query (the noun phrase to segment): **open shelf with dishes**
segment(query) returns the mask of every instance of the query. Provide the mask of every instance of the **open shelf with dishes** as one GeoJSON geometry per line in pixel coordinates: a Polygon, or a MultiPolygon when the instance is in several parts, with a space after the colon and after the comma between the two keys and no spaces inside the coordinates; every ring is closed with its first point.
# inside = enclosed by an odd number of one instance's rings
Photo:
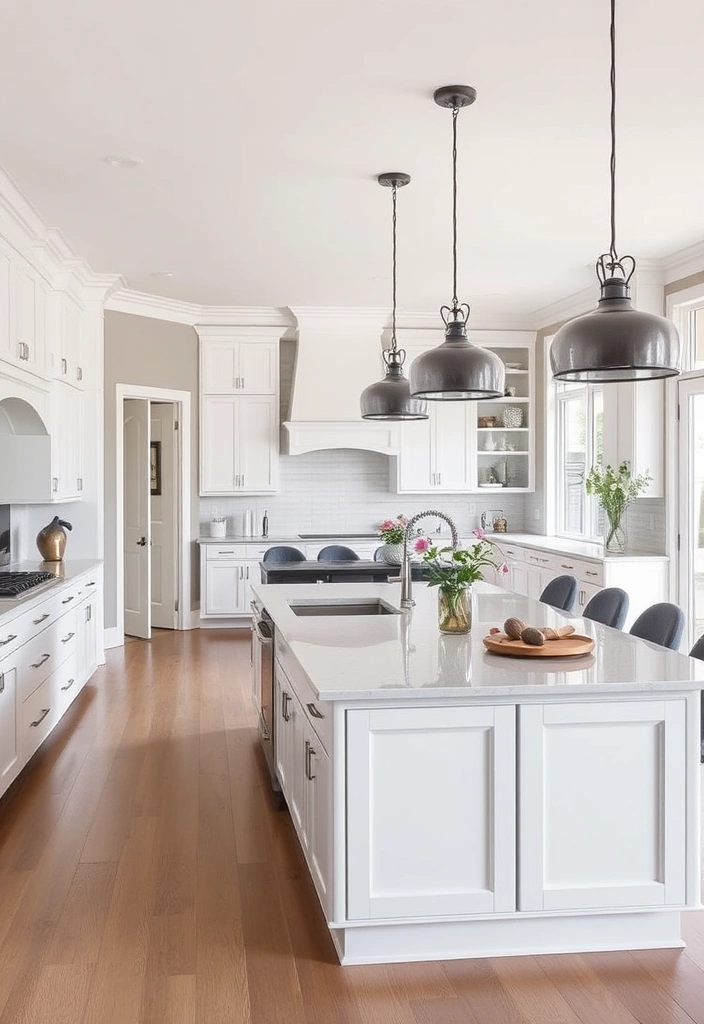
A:
{"type": "MultiPolygon", "coordinates": [[[[392,461],[391,483],[398,493],[484,493],[492,489],[523,494],[535,488],[534,389],[535,334],[525,331],[470,331],[471,341],[496,353],[506,365],[505,394],[497,398],[478,401],[429,403],[430,420],[398,424],[399,457],[392,461]]],[[[407,350],[409,367],[416,355],[440,344],[443,339],[442,332],[406,329],[398,332],[399,343],[407,350]]]]}

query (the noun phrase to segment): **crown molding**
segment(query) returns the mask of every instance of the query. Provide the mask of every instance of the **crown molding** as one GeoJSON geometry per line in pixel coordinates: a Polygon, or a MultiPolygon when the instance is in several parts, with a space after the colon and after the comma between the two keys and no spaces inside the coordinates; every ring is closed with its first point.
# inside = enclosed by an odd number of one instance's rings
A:
{"type": "Polygon", "coordinates": [[[598,295],[597,282],[590,286],[561,299],[537,309],[532,316],[533,327],[538,331],[545,327],[568,320],[588,311],[595,306],[598,295]]]}
{"type": "Polygon", "coordinates": [[[295,320],[287,308],[265,307],[209,306],[129,289],[123,286],[112,294],[106,304],[106,310],[173,322],[191,326],[265,326],[287,328],[295,325],[295,320]]]}
{"type": "Polygon", "coordinates": [[[664,284],[670,284],[679,280],[704,271],[704,241],[678,251],[666,257],[661,261],[664,272],[664,284]]]}
{"type": "Polygon", "coordinates": [[[229,341],[235,338],[240,341],[245,340],[269,342],[281,340],[282,333],[287,329],[281,325],[277,326],[273,325],[232,323],[228,324],[195,324],[194,328],[200,340],[215,341],[229,341]]]}

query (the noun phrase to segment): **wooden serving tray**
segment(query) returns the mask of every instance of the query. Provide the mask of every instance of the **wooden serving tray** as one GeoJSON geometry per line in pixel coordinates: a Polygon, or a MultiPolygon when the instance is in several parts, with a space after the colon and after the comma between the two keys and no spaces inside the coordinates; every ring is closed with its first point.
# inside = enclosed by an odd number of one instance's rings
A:
{"type": "Polygon", "coordinates": [[[576,657],[590,654],[594,647],[594,639],[583,635],[573,634],[568,637],[555,640],[546,640],[544,645],[539,647],[530,645],[521,640],[511,640],[504,634],[486,635],[483,639],[484,646],[491,652],[502,655],[518,657],[539,657],[543,658],[556,657],[576,657]]]}

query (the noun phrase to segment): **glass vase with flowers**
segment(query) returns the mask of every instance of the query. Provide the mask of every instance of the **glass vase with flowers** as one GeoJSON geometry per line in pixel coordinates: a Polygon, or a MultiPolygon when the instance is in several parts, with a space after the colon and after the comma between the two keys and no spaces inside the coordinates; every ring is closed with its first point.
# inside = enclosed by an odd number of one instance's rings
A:
{"type": "Polygon", "coordinates": [[[490,568],[504,576],[509,570],[505,562],[497,563],[495,559],[496,546],[486,539],[484,531],[477,529],[473,531],[477,542],[465,548],[437,547],[421,536],[414,542],[414,550],[421,555],[428,585],[438,587],[438,617],[440,633],[463,634],[471,631],[471,588],[473,583],[484,580],[483,570],[490,568]]]}
{"type": "Polygon", "coordinates": [[[627,509],[647,488],[652,479],[647,470],[641,474],[633,474],[630,469],[630,464],[624,460],[616,470],[610,465],[605,466],[598,464],[591,468],[585,479],[586,494],[596,497],[605,514],[604,550],[610,554],[624,554],[627,546],[625,515],[627,509]]]}

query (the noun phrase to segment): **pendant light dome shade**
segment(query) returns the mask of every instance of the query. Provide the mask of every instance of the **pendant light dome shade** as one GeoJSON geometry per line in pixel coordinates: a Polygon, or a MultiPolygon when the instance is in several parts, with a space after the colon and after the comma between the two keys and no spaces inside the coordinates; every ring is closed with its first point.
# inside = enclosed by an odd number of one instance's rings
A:
{"type": "MultiPolygon", "coordinates": [[[[394,358],[394,353],[385,353],[386,373],[383,379],[367,387],[361,394],[361,413],[364,420],[390,420],[395,421],[428,419],[426,404],[422,399],[411,397],[409,382],[403,372],[403,359],[394,358]]],[[[397,350],[395,356],[405,356],[404,350],[397,350]]]]}
{"type": "Polygon", "coordinates": [[[430,400],[478,400],[504,396],[505,367],[499,357],[493,353],[471,343],[467,337],[465,317],[461,316],[446,323],[445,339],[441,345],[417,357],[411,365],[410,374],[410,390],[413,395],[430,400]]]}
{"type": "Polygon", "coordinates": [[[609,252],[598,257],[596,269],[601,288],[597,309],[570,321],[558,330],[552,342],[550,357],[553,378],[566,382],[604,383],[661,379],[677,375],[680,350],[679,338],[674,324],[662,316],[637,311],[633,307],[629,291],[629,282],[635,270],[635,261],[632,256],[619,256],[616,247],[615,193],[616,189],[616,63],[615,0],[610,0],[610,128],[611,140],[610,163],[610,217],[611,235],[609,252]]]}
{"type": "MultiPolygon", "coordinates": [[[[668,378],[678,374],[679,338],[674,324],[664,317],[639,311],[633,307],[626,278],[606,277],[602,280],[601,293],[597,309],[571,320],[560,328],[553,339],[550,354],[552,372],[555,379],[568,382],[605,383],[668,378]]],[[[601,256],[599,266],[606,259],[601,256]]]]}
{"type": "Polygon", "coordinates": [[[382,353],[387,372],[383,379],[368,386],[360,396],[361,417],[366,420],[402,421],[428,419],[427,405],[422,399],[411,396],[409,382],[402,371],[407,353],[398,347],[396,333],[396,212],[397,189],[410,183],[410,176],[403,172],[388,172],[378,176],[378,183],[385,187],[392,187],[392,226],[393,230],[392,289],[393,308],[392,313],[391,347],[382,353]]]}
{"type": "Polygon", "coordinates": [[[433,98],[438,105],[452,111],[452,141],[453,204],[452,227],[453,251],[453,294],[451,306],[442,306],[440,311],[445,327],[445,339],[442,344],[416,358],[410,369],[410,391],[413,396],[435,401],[478,400],[504,396],[505,367],[497,355],[470,342],[467,336],[466,326],[470,311],[468,304],[460,304],[457,295],[457,119],[460,109],[473,103],[476,98],[476,91],[472,86],[454,85],[437,88],[433,98]]]}

